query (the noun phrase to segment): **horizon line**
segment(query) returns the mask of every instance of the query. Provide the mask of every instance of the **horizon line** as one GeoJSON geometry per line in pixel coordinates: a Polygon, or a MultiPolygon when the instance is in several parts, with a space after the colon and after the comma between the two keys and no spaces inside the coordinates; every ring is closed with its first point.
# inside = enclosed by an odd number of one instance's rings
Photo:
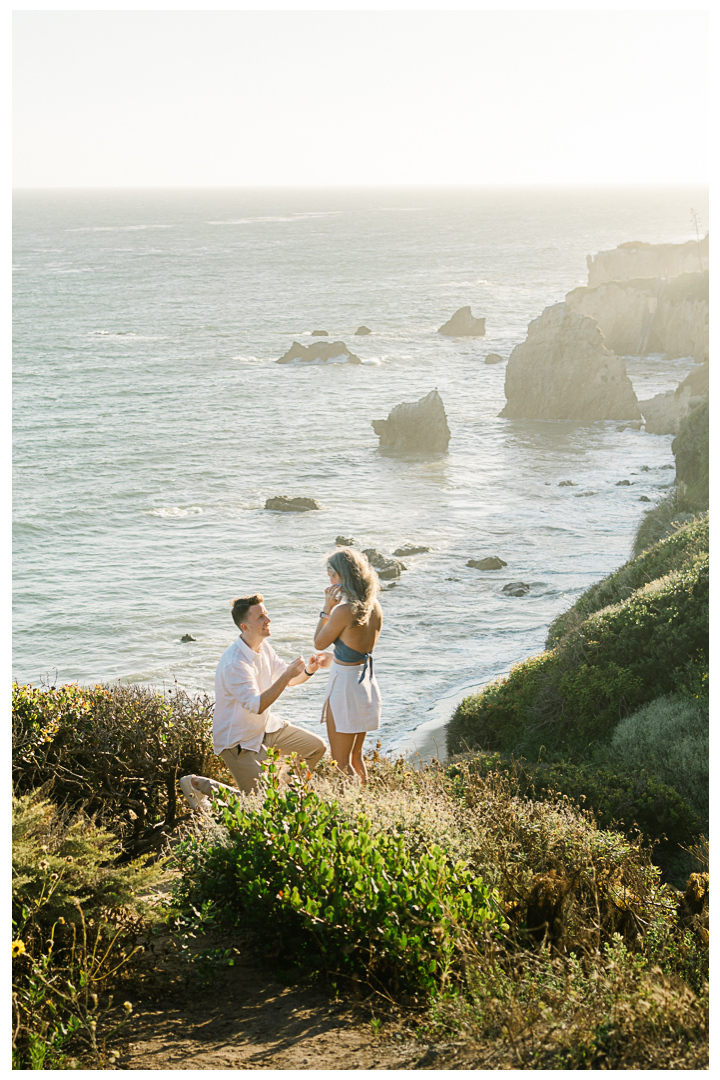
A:
{"type": "Polygon", "coordinates": [[[324,184],[277,184],[263,183],[233,184],[229,183],[205,184],[66,184],[17,185],[12,187],[12,192],[29,191],[115,191],[190,190],[376,190],[396,189],[400,190],[493,189],[516,188],[520,189],[557,188],[671,188],[700,187],[709,188],[709,180],[662,181],[632,181],[552,181],[530,183],[517,181],[497,182],[447,182],[427,183],[393,182],[357,184],[346,183],[324,184]]]}

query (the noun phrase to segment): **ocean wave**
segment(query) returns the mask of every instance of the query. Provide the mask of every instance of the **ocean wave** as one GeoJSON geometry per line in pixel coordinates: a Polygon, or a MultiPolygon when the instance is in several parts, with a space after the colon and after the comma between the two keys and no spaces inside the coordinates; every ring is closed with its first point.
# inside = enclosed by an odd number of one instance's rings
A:
{"type": "Polygon", "coordinates": [[[143,224],[139,225],[113,226],[89,226],[66,229],[67,232],[88,232],[111,231],[121,231],[123,232],[173,228],[173,225],[163,224],[154,224],[150,225],[143,224]]]}
{"type": "Polygon", "coordinates": [[[207,221],[207,225],[239,225],[261,223],[288,222],[292,222],[309,219],[313,219],[338,215],[343,213],[343,211],[327,211],[323,212],[309,212],[286,215],[273,215],[248,217],[237,219],[207,221]]]}
{"type": "Polygon", "coordinates": [[[165,518],[180,518],[193,515],[198,515],[204,513],[201,507],[195,506],[184,508],[175,506],[173,507],[167,507],[155,508],[145,512],[150,515],[165,518]]]}

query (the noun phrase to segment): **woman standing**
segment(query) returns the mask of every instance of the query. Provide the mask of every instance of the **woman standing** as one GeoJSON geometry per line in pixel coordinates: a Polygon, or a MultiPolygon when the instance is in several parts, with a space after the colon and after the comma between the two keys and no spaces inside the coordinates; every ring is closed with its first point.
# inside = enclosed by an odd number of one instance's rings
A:
{"type": "Polygon", "coordinates": [[[323,719],[327,725],[331,755],[342,771],[359,778],[364,785],[368,779],[363,756],[363,745],[366,733],[380,727],[381,697],[373,669],[373,652],[382,628],[382,610],[377,598],[379,583],[377,575],[364,555],[349,548],[341,548],[328,559],[327,570],[331,583],[325,590],[325,602],[316,628],[314,641],[317,649],[325,649],[334,643],[335,649],[323,711],[323,719]]]}

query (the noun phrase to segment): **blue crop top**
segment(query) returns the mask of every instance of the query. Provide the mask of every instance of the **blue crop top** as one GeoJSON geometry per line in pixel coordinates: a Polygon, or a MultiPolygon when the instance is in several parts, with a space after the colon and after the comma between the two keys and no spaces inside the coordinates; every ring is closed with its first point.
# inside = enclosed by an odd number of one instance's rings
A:
{"type": "Polygon", "coordinates": [[[370,679],[373,679],[373,660],[372,653],[363,653],[356,650],[346,644],[338,637],[333,644],[335,657],[339,661],[347,663],[359,663],[364,661],[363,670],[359,682],[363,682],[369,663],[370,671],[370,679]]]}

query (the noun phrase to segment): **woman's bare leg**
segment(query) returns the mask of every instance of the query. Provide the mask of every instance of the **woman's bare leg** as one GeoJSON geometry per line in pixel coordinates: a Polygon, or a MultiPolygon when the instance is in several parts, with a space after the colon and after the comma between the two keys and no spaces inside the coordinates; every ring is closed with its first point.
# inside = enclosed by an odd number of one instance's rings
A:
{"type": "Polygon", "coordinates": [[[350,760],[351,767],[364,786],[368,781],[367,771],[363,756],[363,746],[366,735],[366,732],[355,734],[355,740],[352,749],[350,760]]]}
{"type": "Polygon", "coordinates": [[[341,771],[354,777],[355,771],[350,761],[356,735],[337,732],[329,703],[325,707],[325,712],[328,735],[330,743],[330,757],[336,761],[341,771]]]}

